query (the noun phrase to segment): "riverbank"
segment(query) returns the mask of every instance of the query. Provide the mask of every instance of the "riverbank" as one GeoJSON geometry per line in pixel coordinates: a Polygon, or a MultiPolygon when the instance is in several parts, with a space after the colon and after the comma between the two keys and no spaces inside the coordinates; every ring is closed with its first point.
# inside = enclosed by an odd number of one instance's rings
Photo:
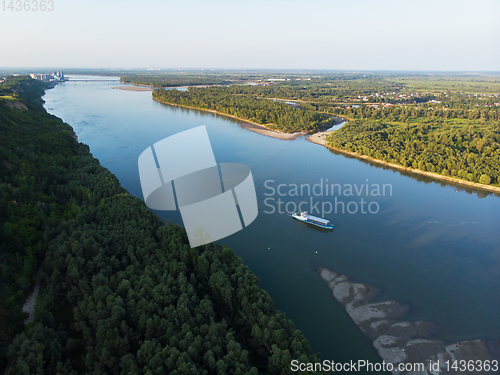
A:
{"type": "Polygon", "coordinates": [[[420,374],[437,373],[448,374],[455,373],[451,367],[453,363],[462,361],[474,363],[478,361],[491,363],[495,359],[492,353],[498,352],[499,345],[498,340],[489,342],[479,339],[447,343],[432,338],[437,328],[434,324],[428,321],[410,321],[405,319],[410,310],[410,305],[391,300],[372,302],[381,293],[376,287],[363,283],[357,283],[350,281],[348,277],[337,273],[325,267],[321,267],[316,270],[321,278],[333,292],[333,296],[346,310],[351,319],[370,340],[377,351],[386,364],[386,368],[394,374],[420,374]],[[423,364],[419,371],[408,371],[404,365],[423,364]],[[399,366],[405,370],[399,371],[399,366]]]}
{"type": "Polygon", "coordinates": [[[240,124],[242,128],[270,137],[283,140],[294,140],[302,136],[309,134],[309,131],[304,131],[289,133],[285,133],[270,129],[263,125],[244,119],[231,115],[223,113],[218,111],[205,109],[200,108],[161,101],[153,97],[153,99],[160,103],[175,106],[207,112],[231,118],[235,119],[243,123],[240,124]]]}
{"type": "Polygon", "coordinates": [[[117,89],[127,91],[152,91],[155,89],[146,87],[130,86],[115,86],[117,87],[112,87],[112,89],[117,89]]]}
{"type": "Polygon", "coordinates": [[[407,167],[377,159],[364,155],[336,148],[328,145],[326,139],[330,131],[325,131],[312,134],[306,138],[309,141],[316,144],[324,146],[334,151],[360,159],[366,160],[371,162],[407,172],[410,173],[417,174],[429,177],[433,179],[444,181],[451,183],[470,187],[500,194],[500,187],[481,184],[441,175],[436,173],[424,171],[407,167]]]}

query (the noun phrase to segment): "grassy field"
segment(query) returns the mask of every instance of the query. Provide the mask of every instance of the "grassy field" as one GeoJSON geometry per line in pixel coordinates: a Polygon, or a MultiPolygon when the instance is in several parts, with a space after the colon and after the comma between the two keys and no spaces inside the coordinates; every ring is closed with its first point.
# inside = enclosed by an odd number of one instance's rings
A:
{"type": "Polygon", "coordinates": [[[468,75],[461,78],[458,74],[453,76],[429,76],[389,78],[388,77],[387,82],[392,82],[401,84],[405,86],[405,90],[412,92],[418,91],[421,92],[431,92],[435,93],[448,91],[453,92],[460,92],[473,94],[477,93],[494,94],[500,93],[500,74],[482,75],[472,76],[468,75]]]}

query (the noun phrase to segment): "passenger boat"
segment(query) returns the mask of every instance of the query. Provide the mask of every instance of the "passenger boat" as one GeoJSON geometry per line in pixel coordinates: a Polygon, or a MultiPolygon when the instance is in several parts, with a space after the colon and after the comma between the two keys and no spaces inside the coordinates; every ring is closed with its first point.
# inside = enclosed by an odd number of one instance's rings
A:
{"type": "Polygon", "coordinates": [[[297,213],[290,215],[294,218],[300,221],[327,229],[333,229],[334,226],[328,220],[320,218],[310,215],[307,214],[307,212],[300,212],[302,213],[297,213]]]}

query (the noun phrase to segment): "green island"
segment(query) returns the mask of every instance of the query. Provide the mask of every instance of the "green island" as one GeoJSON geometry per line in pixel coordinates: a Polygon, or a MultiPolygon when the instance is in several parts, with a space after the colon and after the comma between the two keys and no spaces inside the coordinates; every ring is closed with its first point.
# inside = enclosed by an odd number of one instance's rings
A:
{"type": "Polygon", "coordinates": [[[337,131],[330,133],[327,138],[328,145],[334,148],[355,153],[404,167],[438,174],[486,185],[494,184],[498,186],[500,179],[500,126],[477,126],[448,121],[439,122],[431,121],[425,121],[415,124],[356,119],[337,131]]]}
{"type": "Polygon", "coordinates": [[[124,74],[119,72],[115,73],[120,76],[120,82],[125,83],[150,86],[158,88],[171,87],[206,85],[228,85],[236,83],[243,83],[249,80],[261,78],[261,74],[254,74],[245,72],[237,73],[238,72],[218,73],[202,72],[194,72],[187,71],[183,72],[160,72],[157,74],[149,72],[139,73],[133,73],[127,72],[124,74]]]}
{"type": "Polygon", "coordinates": [[[298,131],[311,131],[329,127],[334,123],[332,117],[315,111],[305,109],[299,109],[280,101],[262,99],[247,95],[235,95],[230,89],[223,87],[215,87],[199,88],[191,87],[186,91],[157,89],[153,91],[153,98],[163,103],[179,105],[214,111],[259,124],[273,130],[288,133],[298,131]]]}
{"type": "Polygon", "coordinates": [[[288,374],[293,358],[303,362],[316,362],[317,358],[303,335],[283,313],[277,310],[270,296],[258,286],[259,281],[230,248],[212,244],[191,250],[184,229],[171,223],[164,224],[140,199],[130,195],[113,175],[90,154],[88,146],[78,142],[70,126],[44,110],[41,98],[46,87],[44,83],[21,76],[9,77],[0,87],[0,96],[15,96],[17,105],[6,105],[0,100],[0,292],[0,367],[12,366],[9,374],[78,374],[82,373],[163,374],[288,374]],[[35,282],[39,288],[33,317],[22,312],[23,303],[32,293],[35,282]]]}
{"type": "MultiPolygon", "coordinates": [[[[424,172],[430,176],[460,183],[475,183],[495,191],[500,185],[500,76],[491,74],[425,73],[404,74],[394,73],[330,73],[326,72],[292,73],[269,73],[233,76],[231,85],[227,73],[207,76],[190,74],[177,76],[176,81],[185,85],[209,78],[219,86],[199,88],[189,87],[187,91],[156,89],[152,98],[162,102],[218,112],[256,123],[281,132],[318,132],[331,125],[331,115],[350,121],[339,130],[330,132],[324,144],[337,150],[368,158],[373,161],[396,166],[409,171],[424,172]]],[[[148,84],[157,87],[171,87],[172,76],[149,76],[145,75],[128,77],[129,82],[148,84]]]]}

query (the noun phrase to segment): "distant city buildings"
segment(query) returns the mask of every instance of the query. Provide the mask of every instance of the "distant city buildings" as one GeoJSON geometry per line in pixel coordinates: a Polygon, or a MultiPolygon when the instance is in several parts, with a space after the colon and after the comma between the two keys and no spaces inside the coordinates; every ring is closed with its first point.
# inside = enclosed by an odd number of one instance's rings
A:
{"type": "Polygon", "coordinates": [[[61,71],[57,71],[59,72],[53,72],[53,79],[57,81],[64,81],[64,73],[61,71]]]}
{"type": "Polygon", "coordinates": [[[52,76],[48,74],[30,74],[30,77],[37,80],[48,80],[52,79],[52,76]]]}
{"type": "Polygon", "coordinates": [[[31,79],[47,81],[51,80],[58,81],[64,81],[64,75],[63,71],[57,71],[59,72],[54,72],[51,74],[38,74],[34,73],[30,74],[31,79]]]}

